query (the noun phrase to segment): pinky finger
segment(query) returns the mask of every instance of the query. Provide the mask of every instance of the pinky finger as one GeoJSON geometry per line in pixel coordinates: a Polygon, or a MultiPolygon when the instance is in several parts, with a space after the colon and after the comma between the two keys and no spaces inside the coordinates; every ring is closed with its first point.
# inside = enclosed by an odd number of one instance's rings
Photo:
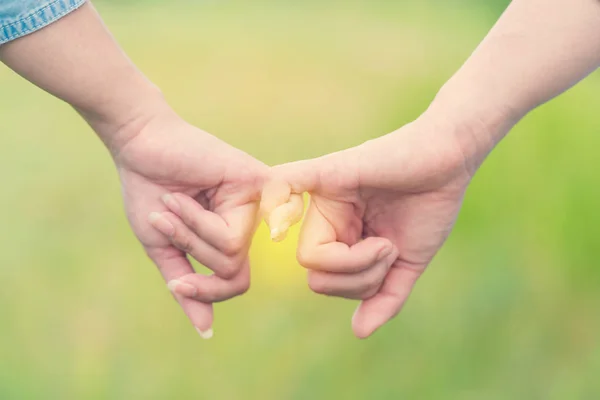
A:
{"type": "Polygon", "coordinates": [[[301,220],[304,210],[303,199],[301,194],[291,194],[288,202],[277,207],[267,216],[267,224],[270,229],[271,239],[277,242],[282,241],[286,236],[289,228],[301,220]]]}

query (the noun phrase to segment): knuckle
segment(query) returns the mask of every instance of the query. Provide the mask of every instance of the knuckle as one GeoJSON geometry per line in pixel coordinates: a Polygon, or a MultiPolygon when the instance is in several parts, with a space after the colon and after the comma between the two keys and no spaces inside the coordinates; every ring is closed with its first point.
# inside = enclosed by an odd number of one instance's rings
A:
{"type": "Polygon", "coordinates": [[[197,234],[199,234],[202,230],[202,225],[200,221],[197,217],[189,215],[186,213],[184,213],[182,218],[186,224],[191,230],[197,234]]]}
{"type": "Polygon", "coordinates": [[[314,274],[309,274],[308,277],[308,285],[311,291],[312,291],[318,294],[326,294],[329,292],[329,288],[324,280],[319,277],[318,275],[314,274]]]}
{"type": "Polygon", "coordinates": [[[176,232],[173,236],[172,240],[175,245],[181,250],[187,253],[191,253],[192,252],[194,248],[192,239],[189,236],[185,235],[179,234],[176,232]]]}
{"type": "Polygon", "coordinates": [[[247,293],[250,288],[250,281],[249,277],[244,277],[244,279],[241,279],[238,285],[237,286],[236,294],[238,295],[242,295],[246,293],[247,293]]]}
{"type": "Polygon", "coordinates": [[[222,264],[221,266],[219,275],[224,278],[226,279],[230,279],[234,277],[239,271],[240,267],[240,264],[235,260],[231,258],[227,258],[222,264]]]}
{"type": "Polygon", "coordinates": [[[307,251],[307,249],[302,247],[298,247],[296,254],[296,257],[299,264],[304,267],[310,269],[314,267],[314,263],[310,256],[309,251],[307,251]]]}
{"type": "Polygon", "coordinates": [[[224,244],[223,252],[227,255],[231,256],[239,253],[243,249],[245,245],[245,241],[244,237],[237,235],[232,235],[227,238],[224,244]]]}

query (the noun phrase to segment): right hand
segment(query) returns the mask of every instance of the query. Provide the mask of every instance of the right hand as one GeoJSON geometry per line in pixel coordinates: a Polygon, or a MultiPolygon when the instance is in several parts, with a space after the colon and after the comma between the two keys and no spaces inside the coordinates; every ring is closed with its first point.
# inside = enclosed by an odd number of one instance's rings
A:
{"type": "Polygon", "coordinates": [[[299,263],[308,269],[308,284],[313,291],[326,295],[363,300],[353,318],[353,331],[358,338],[366,338],[399,312],[416,282],[450,233],[460,208],[464,193],[473,173],[473,159],[467,157],[455,130],[433,120],[424,114],[420,119],[390,134],[353,148],[314,159],[281,165],[273,168],[270,178],[263,190],[261,209],[275,239],[283,237],[287,228],[301,218],[303,211],[301,193],[310,192],[311,201],[301,230],[297,253],[299,263]]]}

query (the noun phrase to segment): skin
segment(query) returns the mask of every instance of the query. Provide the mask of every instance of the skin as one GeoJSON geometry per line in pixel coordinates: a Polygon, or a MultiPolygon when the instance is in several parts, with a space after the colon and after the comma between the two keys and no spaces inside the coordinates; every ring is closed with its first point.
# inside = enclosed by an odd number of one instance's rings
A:
{"type": "MultiPolygon", "coordinates": [[[[449,127],[432,124],[426,116],[384,137],[367,142],[357,147],[316,159],[287,164],[273,168],[271,180],[265,185],[262,206],[263,212],[268,215],[279,207],[282,200],[294,193],[310,192],[311,199],[301,230],[297,253],[298,262],[308,270],[308,285],[315,293],[352,299],[363,300],[353,319],[353,329],[357,337],[365,338],[399,311],[414,285],[452,229],[471,175],[456,138],[450,134],[442,135],[449,127]],[[436,140],[437,146],[430,145],[436,140]]],[[[271,217],[268,222],[271,227],[277,226],[281,220],[271,217]]]]}
{"type": "Polygon", "coordinates": [[[87,4],[45,28],[0,47],[0,59],[15,71],[38,86],[72,105],[87,121],[107,147],[118,171],[121,181],[126,213],[132,228],[150,258],[154,261],[175,297],[201,336],[207,338],[212,335],[213,302],[224,300],[245,292],[250,284],[248,249],[255,229],[261,187],[268,170],[264,164],[207,133],[186,123],[165,102],[159,90],[145,78],[118,47],[91,4],[87,4]],[[215,272],[212,276],[203,276],[195,273],[187,257],[186,252],[215,272]]]}
{"type": "Polygon", "coordinates": [[[0,59],[25,78],[72,105],[83,116],[107,147],[121,177],[126,211],[133,230],[162,273],[174,295],[202,337],[212,336],[212,303],[244,293],[249,286],[248,248],[254,231],[259,191],[266,178],[261,207],[274,239],[282,239],[287,229],[302,217],[301,193],[309,191],[312,200],[304,221],[298,249],[299,262],[309,270],[309,286],[318,293],[363,300],[352,321],[355,335],[364,339],[399,312],[417,280],[450,233],[470,179],[490,151],[523,115],[568,88],[600,66],[600,3],[596,0],[515,0],[465,65],[444,85],[427,111],[419,119],[395,132],[352,149],[319,158],[276,167],[269,171],[263,164],[205,132],[188,125],[167,106],[158,89],[139,72],[118,47],[89,3],[48,27],[0,47],[0,59]],[[195,274],[187,259],[186,252],[215,271],[209,278],[195,274]]]}
{"type": "Polygon", "coordinates": [[[362,300],[352,320],[352,327],[356,337],[365,338],[399,313],[416,283],[451,231],[469,183],[484,159],[516,122],[531,110],[567,89],[600,66],[600,2],[596,0],[514,0],[492,30],[463,66],[442,88],[426,112],[413,122],[392,133],[350,149],[318,158],[274,167],[263,191],[261,207],[274,238],[281,238],[303,212],[300,194],[307,191],[312,197],[302,227],[298,247],[298,260],[308,271],[308,284],[313,291],[320,294],[362,300]]]}
{"type": "Polygon", "coordinates": [[[156,264],[171,290],[187,315],[202,337],[210,337],[213,318],[212,303],[229,299],[246,292],[250,285],[250,272],[248,252],[257,223],[257,214],[260,190],[268,168],[253,158],[216,138],[182,121],[169,109],[164,115],[157,115],[131,140],[114,155],[122,184],[126,213],[132,228],[149,256],[156,264]],[[195,273],[186,255],[186,253],[215,272],[208,276],[195,273]]]}

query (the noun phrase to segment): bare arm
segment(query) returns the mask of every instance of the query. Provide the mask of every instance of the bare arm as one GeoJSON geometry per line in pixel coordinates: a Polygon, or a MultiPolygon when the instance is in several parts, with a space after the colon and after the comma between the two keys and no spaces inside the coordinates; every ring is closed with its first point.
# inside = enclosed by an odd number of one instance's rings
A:
{"type": "Polygon", "coordinates": [[[34,84],[72,105],[90,124],[112,151],[128,138],[122,136],[124,127],[148,116],[164,105],[160,91],[136,68],[119,47],[105,26],[90,2],[58,21],[38,31],[4,45],[0,47],[0,59],[12,69],[34,84]]]}
{"type": "Polygon", "coordinates": [[[600,65],[600,0],[514,0],[493,29],[460,70],[447,82],[429,108],[420,118],[394,132],[356,147],[319,158],[277,166],[263,192],[262,203],[264,214],[275,236],[280,236],[304,213],[299,194],[306,191],[311,194],[311,201],[303,223],[298,248],[298,261],[309,270],[308,284],[316,293],[362,300],[351,322],[357,337],[367,337],[399,312],[414,286],[451,231],[470,180],[485,157],[518,120],[532,109],[567,89],[600,65]]]}
{"type": "Polygon", "coordinates": [[[600,66],[600,0],[514,0],[487,36],[456,74],[444,85],[430,109],[436,113],[447,115],[456,124],[469,127],[466,131],[482,129],[490,134],[486,137],[459,137],[465,146],[467,156],[474,155],[478,164],[483,158],[520,118],[536,107],[565,91],[600,66]]]}
{"type": "Polygon", "coordinates": [[[44,28],[0,47],[0,59],[28,80],[72,105],[87,121],[110,150],[120,176],[128,221],[149,257],[154,261],[172,293],[202,338],[212,337],[213,302],[223,301],[245,292],[250,285],[248,250],[255,226],[256,210],[266,166],[239,150],[232,147],[209,134],[186,123],[165,103],[160,92],[132,63],[115,42],[90,2],[44,28]],[[188,254],[214,272],[211,276],[196,274],[188,258],[188,254]],[[197,199],[207,199],[202,207],[197,199]]]}

